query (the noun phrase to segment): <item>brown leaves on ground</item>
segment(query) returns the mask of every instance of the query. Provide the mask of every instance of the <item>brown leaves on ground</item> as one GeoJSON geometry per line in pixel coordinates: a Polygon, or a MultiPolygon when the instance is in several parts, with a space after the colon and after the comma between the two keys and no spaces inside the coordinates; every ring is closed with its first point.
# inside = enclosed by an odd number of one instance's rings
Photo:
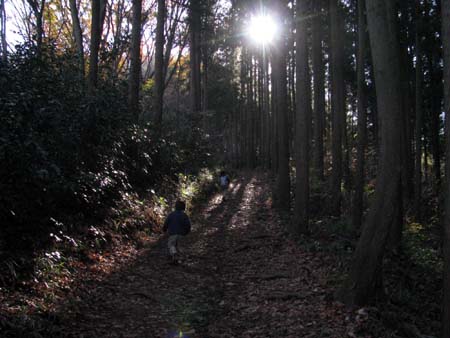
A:
{"type": "MultiPolygon", "coordinates": [[[[333,301],[334,285],[330,276],[336,274],[337,258],[329,253],[308,251],[286,233],[287,225],[271,207],[268,179],[262,175],[246,177],[234,182],[228,191],[213,195],[199,214],[192,215],[194,230],[182,243],[181,265],[176,266],[170,265],[166,253],[166,239],[162,238],[142,249],[119,270],[109,269],[97,279],[88,279],[58,308],[53,310],[54,322],[61,336],[72,337],[180,337],[203,338],[308,337],[373,337],[363,331],[368,315],[364,309],[357,312],[349,312],[339,303],[333,301]]],[[[105,258],[105,265],[112,260],[105,258]]]]}

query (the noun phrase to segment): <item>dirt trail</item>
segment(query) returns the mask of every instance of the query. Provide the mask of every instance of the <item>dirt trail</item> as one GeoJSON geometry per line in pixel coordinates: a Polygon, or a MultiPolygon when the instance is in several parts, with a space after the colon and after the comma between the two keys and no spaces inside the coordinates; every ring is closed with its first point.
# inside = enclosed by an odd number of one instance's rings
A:
{"type": "Polygon", "coordinates": [[[193,216],[194,230],[182,243],[183,260],[180,266],[169,266],[165,251],[165,241],[161,240],[154,247],[144,249],[134,264],[114,274],[107,280],[93,289],[89,296],[80,299],[76,316],[68,329],[74,337],[149,337],[153,338],[178,337],[202,338],[225,337],[334,337],[347,337],[350,329],[346,323],[344,309],[339,304],[330,302],[333,287],[327,284],[327,277],[335,263],[332,258],[319,253],[307,253],[285,233],[286,226],[271,208],[269,191],[263,175],[240,179],[224,194],[220,193],[213,196],[200,214],[193,216]]]}

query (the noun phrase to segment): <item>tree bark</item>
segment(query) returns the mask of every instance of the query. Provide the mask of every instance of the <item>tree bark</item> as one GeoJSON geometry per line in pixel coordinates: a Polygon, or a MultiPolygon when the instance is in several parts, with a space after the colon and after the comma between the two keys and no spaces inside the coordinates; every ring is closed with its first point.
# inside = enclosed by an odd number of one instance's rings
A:
{"type": "Polygon", "coordinates": [[[75,42],[76,46],[76,50],[78,55],[80,70],[83,78],[85,74],[85,63],[84,54],[83,39],[78,10],[76,0],[69,0],[70,9],[72,21],[72,27],[73,35],[75,42]]]}
{"type": "MultiPolygon", "coordinates": [[[[392,4],[405,21],[400,22],[406,26],[406,29],[400,29],[400,25],[397,25],[397,31],[400,48],[401,67],[402,89],[403,93],[402,98],[402,105],[404,114],[404,121],[402,131],[404,140],[403,145],[402,157],[403,165],[402,179],[403,191],[403,197],[405,205],[409,205],[410,202],[413,202],[414,194],[414,146],[413,141],[414,127],[412,123],[415,107],[414,101],[415,93],[415,88],[413,87],[415,72],[413,65],[413,57],[407,52],[410,45],[415,43],[412,41],[408,41],[414,32],[408,32],[410,25],[408,17],[416,15],[410,12],[412,7],[407,4],[410,2],[392,2],[392,4]]],[[[397,226],[397,234],[393,237],[401,238],[402,229],[397,226]]],[[[394,247],[396,246],[394,241],[394,247]]]]}
{"type": "Polygon", "coordinates": [[[355,178],[355,183],[353,199],[352,216],[352,225],[354,230],[359,230],[361,226],[364,206],[363,207],[364,187],[365,151],[367,139],[367,112],[365,68],[366,43],[367,37],[366,30],[365,7],[364,0],[358,0],[358,29],[357,62],[357,110],[358,114],[357,123],[357,152],[355,178]]]}
{"type": "Polygon", "coordinates": [[[2,59],[3,63],[7,64],[7,57],[8,53],[7,49],[6,32],[6,17],[5,4],[5,0],[0,0],[0,24],[1,44],[1,51],[2,59]]]}
{"type": "Polygon", "coordinates": [[[415,164],[414,187],[414,209],[417,218],[420,219],[421,213],[422,176],[422,142],[423,116],[423,99],[422,95],[423,89],[423,74],[421,40],[421,8],[420,1],[416,0],[416,35],[415,39],[416,47],[416,63],[415,74],[416,78],[415,95],[415,109],[416,113],[415,132],[415,164]]]}
{"type": "Polygon", "coordinates": [[[142,0],[133,0],[132,7],[133,14],[132,15],[132,27],[131,50],[130,70],[128,92],[128,109],[135,122],[138,122],[140,109],[139,108],[139,92],[141,76],[141,34],[142,0]]]}
{"type": "Polygon", "coordinates": [[[444,190],[445,194],[445,212],[443,228],[443,251],[444,255],[443,282],[443,300],[442,323],[442,338],[450,337],[450,0],[441,0],[442,22],[442,38],[444,49],[444,102],[445,124],[446,159],[445,166],[445,186],[444,190]]]}
{"type": "Polygon", "coordinates": [[[397,14],[389,5],[386,0],[366,0],[368,25],[372,55],[374,66],[378,108],[381,124],[381,139],[380,160],[374,197],[353,259],[349,277],[345,285],[344,301],[350,304],[357,305],[366,304],[376,296],[381,284],[379,274],[382,270],[382,260],[392,224],[398,221],[401,197],[401,186],[402,164],[401,158],[402,140],[401,130],[403,121],[399,49],[398,40],[395,33],[397,14]]]}
{"type": "Polygon", "coordinates": [[[91,3],[92,8],[91,17],[91,32],[90,51],[89,62],[88,85],[88,89],[91,94],[94,92],[97,87],[98,79],[98,59],[102,30],[102,22],[101,18],[102,16],[101,12],[102,6],[101,1],[97,0],[92,0],[91,3]]]}
{"type": "Polygon", "coordinates": [[[314,169],[317,178],[320,180],[324,180],[324,135],[325,113],[325,97],[324,78],[325,72],[322,47],[323,35],[323,28],[321,15],[322,5],[322,1],[314,1],[314,8],[315,10],[312,22],[312,62],[314,81],[314,151],[313,155],[314,169]]]}
{"type": "Polygon", "coordinates": [[[330,210],[333,215],[339,216],[341,212],[341,200],[342,164],[343,166],[342,156],[343,132],[345,124],[345,89],[343,68],[344,62],[344,53],[342,39],[344,32],[344,24],[339,6],[338,0],[330,0],[331,57],[331,90],[332,128],[332,162],[331,185],[331,201],[330,210]]]}
{"type": "Polygon", "coordinates": [[[246,86],[247,91],[246,95],[246,99],[247,103],[246,108],[246,137],[247,141],[246,158],[246,163],[248,168],[255,168],[254,157],[255,152],[254,147],[254,109],[254,91],[253,80],[254,76],[253,71],[253,57],[249,51],[247,54],[247,63],[246,86]]]}
{"type": "Polygon", "coordinates": [[[201,49],[200,45],[201,29],[201,10],[200,1],[196,0],[191,0],[189,7],[189,22],[190,28],[189,32],[190,36],[190,84],[191,106],[191,110],[194,112],[201,112],[201,49]]]}
{"type": "Polygon", "coordinates": [[[274,176],[277,174],[278,168],[278,142],[279,144],[278,135],[277,119],[278,114],[277,99],[278,94],[277,93],[277,86],[278,84],[276,80],[276,75],[274,74],[273,63],[272,61],[272,70],[270,76],[270,81],[272,85],[271,88],[271,100],[270,129],[270,137],[272,142],[270,143],[271,165],[272,172],[274,176]]]}
{"type": "Polygon", "coordinates": [[[266,167],[271,169],[271,161],[270,150],[272,138],[271,137],[270,121],[271,117],[270,100],[270,80],[269,69],[268,71],[269,65],[268,58],[264,53],[263,58],[263,92],[264,100],[263,98],[264,112],[264,124],[265,136],[263,140],[264,144],[264,151],[266,162],[266,167]]]}
{"type": "MultiPolygon", "coordinates": [[[[290,207],[290,179],[289,156],[289,139],[288,114],[289,114],[287,102],[287,66],[286,62],[287,54],[287,49],[285,36],[281,33],[276,42],[276,48],[274,48],[273,65],[274,79],[276,83],[276,107],[277,111],[276,115],[277,133],[277,153],[278,161],[276,181],[276,194],[275,203],[278,208],[285,211],[289,211],[290,207]]],[[[280,19],[280,22],[283,22],[286,14],[286,5],[284,0],[276,3],[276,12],[280,19]]]]}
{"type": "Polygon", "coordinates": [[[435,182],[435,190],[438,195],[440,193],[441,173],[441,149],[439,132],[440,134],[440,120],[442,96],[442,90],[440,77],[438,73],[440,59],[438,47],[434,45],[430,61],[430,73],[432,86],[436,86],[438,88],[433,91],[431,101],[431,120],[430,131],[431,145],[433,156],[433,170],[435,182]]]}
{"type": "Polygon", "coordinates": [[[43,38],[44,31],[43,28],[44,21],[43,18],[44,9],[45,9],[46,0],[41,0],[40,4],[37,0],[27,0],[32,9],[35,16],[36,22],[36,41],[37,51],[39,55],[41,50],[43,38]]]}
{"type": "Polygon", "coordinates": [[[401,8],[406,2],[392,2],[386,2],[387,9],[389,13],[395,13],[395,20],[392,20],[392,37],[398,42],[400,66],[400,72],[402,99],[401,103],[402,117],[402,127],[397,131],[401,135],[402,141],[401,159],[402,165],[402,193],[398,195],[398,207],[394,218],[394,222],[391,227],[388,242],[388,250],[396,250],[400,247],[403,231],[403,206],[408,205],[413,196],[412,188],[414,183],[413,175],[414,169],[414,164],[412,148],[412,138],[413,128],[410,121],[410,117],[412,109],[411,100],[414,97],[411,82],[413,82],[412,77],[413,72],[412,59],[408,53],[407,33],[403,38],[399,23],[399,14],[406,18],[409,14],[409,8],[401,8]]]}
{"type": "Polygon", "coordinates": [[[157,130],[160,130],[162,122],[163,114],[163,99],[165,82],[164,75],[164,29],[166,17],[166,7],[165,0],[158,0],[157,25],[156,29],[155,64],[155,123],[157,130]]]}
{"type": "Polygon", "coordinates": [[[309,143],[311,107],[310,96],[311,84],[309,72],[308,56],[307,35],[308,0],[297,0],[296,35],[296,91],[297,95],[296,114],[295,152],[296,174],[295,213],[295,233],[304,233],[308,231],[309,215],[309,143]]]}

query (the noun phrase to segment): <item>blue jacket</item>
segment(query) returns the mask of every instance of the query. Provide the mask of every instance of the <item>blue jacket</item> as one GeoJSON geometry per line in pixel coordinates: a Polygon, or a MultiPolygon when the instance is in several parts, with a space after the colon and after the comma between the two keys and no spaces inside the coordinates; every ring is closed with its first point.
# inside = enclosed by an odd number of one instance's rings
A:
{"type": "Polygon", "coordinates": [[[184,211],[176,210],[169,214],[165,221],[163,228],[164,232],[168,231],[169,235],[186,235],[190,232],[191,228],[191,224],[189,218],[184,211]]]}

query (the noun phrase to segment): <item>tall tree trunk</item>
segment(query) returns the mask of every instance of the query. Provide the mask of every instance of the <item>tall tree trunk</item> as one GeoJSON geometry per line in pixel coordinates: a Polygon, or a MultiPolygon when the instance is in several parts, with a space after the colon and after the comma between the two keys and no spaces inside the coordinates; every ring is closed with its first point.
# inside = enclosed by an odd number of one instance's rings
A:
{"type": "Polygon", "coordinates": [[[246,124],[247,128],[246,132],[247,144],[247,156],[246,163],[249,168],[255,168],[254,157],[255,152],[254,145],[254,114],[255,116],[254,107],[254,90],[253,81],[254,77],[253,68],[253,56],[248,52],[247,59],[247,76],[246,78],[247,98],[246,117],[247,115],[246,124]]]}
{"type": "Polygon", "coordinates": [[[27,0],[28,3],[31,7],[36,20],[36,35],[35,40],[36,38],[37,53],[40,54],[41,49],[42,45],[44,30],[43,26],[44,24],[43,16],[46,2],[46,0],[41,0],[40,2],[37,0],[27,0]]]}
{"type": "MultiPolygon", "coordinates": [[[[350,166],[352,147],[352,143],[350,139],[349,141],[350,136],[348,132],[348,126],[347,128],[348,123],[346,114],[345,114],[342,132],[343,138],[343,165],[342,169],[343,175],[343,186],[345,193],[351,196],[352,188],[352,180],[350,166]]],[[[350,124],[349,128],[352,127],[350,118],[350,124]]]]}
{"type": "Polygon", "coordinates": [[[308,230],[309,214],[309,143],[311,107],[310,97],[311,83],[309,73],[307,35],[307,23],[306,19],[308,15],[308,0],[297,0],[296,37],[296,87],[297,98],[296,113],[295,151],[296,175],[295,212],[295,233],[304,233],[308,230]]]}
{"type": "Polygon", "coordinates": [[[421,15],[422,17],[421,10],[420,0],[416,0],[416,35],[415,39],[416,47],[416,64],[415,73],[416,77],[415,96],[415,109],[416,113],[415,134],[415,164],[414,187],[414,209],[417,217],[420,219],[421,213],[422,176],[422,143],[423,115],[423,99],[422,95],[423,89],[423,74],[421,40],[421,15]]]}
{"type": "Polygon", "coordinates": [[[100,43],[101,39],[102,29],[101,10],[102,6],[101,1],[97,0],[92,0],[91,3],[92,8],[91,17],[91,32],[90,51],[89,62],[88,85],[88,89],[91,94],[94,92],[97,87],[98,79],[98,60],[100,43]]]}
{"type": "Polygon", "coordinates": [[[209,78],[209,69],[211,53],[208,42],[210,38],[211,31],[214,31],[213,27],[211,27],[212,23],[211,16],[211,6],[210,1],[206,0],[205,3],[205,9],[204,9],[201,33],[203,37],[202,40],[204,43],[201,49],[202,77],[201,81],[202,91],[202,110],[206,112],[209,108],[209,102],[207,92],[208,92],[209,78]]]}
{"type": "Polygon", "coordinates": [[[342,167],[343,163],[342,158],[343,131],[345,127],[345,89],[343,68],[344,62],[344,53],[342,39],[344,32],[344,24],[338,0],[330,0],[331,46],[331,63],[330,67],[331,79],[331,86],[332,130],[332,162],[331,185],[331,203],[330,208],[333,215],[339,216],[341,211],[341,193],[342,167]]]}
{"type": "Polygon", "coordinates": [[[365,68],[366,42],[367,37],[366,32],[365,5],[364,0],[358,0],[358,29],[357,62],[357,109],[358,113],[357,124],[357,153],[355,179],[355,188],[354,186],[352,224],[355,231],[361,227],[363,211],[364,181],[365,155],[365,151],[367,139],[367,112],[366,91],[365,68]]]}
{"type": "Polygon", "coordinates": [[[247,157],[247,137],[246,139],[247,122],[246,113],[247,115],[246,92],[247,92],[246,87],[247,83],[246,79],[247,75],[247,53],[245,48],[242,48],[240,64],[240,89],[239,112],[239,119],[240,117],[239,126],[240,152],[240,159],[241,165],[247,165],[246,161],[247,157]]]}
{"type": "Polygon", "coordinates": [[[43,37],[44,33],[44,12],[46,0],[42,0],[40,6],[38,10],[35,14],[36,14],[36,23],[37,41],[37,45],[38,53],[40,53],[42,46],[43,37]]]}
{"type": "Polygon", "coordinates": [[[403,207],[411,201],[413,195],[412,190],[414,182],[413,178],[414,166],[412,147],[412,137],[413,129],[410,121],[412,109],[411,102],[411,98],[414,97],[413,93],[411,74],[413,74],[412,60],[408,54],[408,42],[402,42],[402,32],[398,23],[398,16],[400,12],[405,17],[410,14],[408,9],[404,9],[404,12],[398,11],[405,2],[392,2],[386,2],[387,9],[389,13],[395,13],[395,20],[392,21],[393,36],[398,42],[400,65],[400,76],[402,97],[401,106],[403,120],[401,126],[398,132],[401,136],[401,142],[402,148],[401,152],[402,172],[401,180],[402,184],[402,191],[397,197],[398,199],[396,212],[394,217],[394,221],[391,227],[388,242],[388,250],[396,250],[400,247],[403,231],[403,207]]]}
{"type": "Polygon", "coordinates": [[[264,122],[265,138],[263,139],[265,151],[265,156],[267,163],[267,168],[271,168],[271,162],[270,149],[272,141],[272,137],[270,125],[271,114],[270,103],[271,100],[270,95],[270,89],[269,91],[270,83],[269,66],[268,57],[265,55],[263,55],[263,66],[264,86],[263,90],[264,100],[264,122]]]}
{"type": "Polygon", "coordinates": [[[7,49],[6,32],[6,15],[5,4],[5,0],[0,0],[0,24],[1,44],[1,50],[2,60],[6,65],[7,61],[7,57],[8,53],[7,49]]]}
{"type": "Polygon", "coordinates": [[[443,283],[443,294],[442,333],[441,337],[444,338],[450,337],[450,0],[441,0],[442,22],[442,38],[444,49],[444,102],[445,124],[446,159],[445,168],[445,210],[445,214],[443,227],[443,250],[444,254],[443,283]]]}
{"type": "Polygon", "coordinates": [[[325,112],[325,97],[324,78],[325,72],[322,47],[323,35],[323,28],[321,15],[322,7],[322,1],[315,0],[314,3],[314,16],[312,22],[312,62],[314,81],[314,151],[313,155],[314,169],[317,178],[320,180],[324,180],[324,134],[325,112]]]}
{"type": "MultiPolygon", "coordinates": [[[[289,154],[289,138],[288,113],[289,115],[287,100],[287,63],[286,65],[287,54],[286,37],[281,33],[276,41],[277,45],[274,49],[273,71],[276,84],[276,107],[277,111],[276,115],[277,133],[277,153],[278,161],[276,181],[276,194],[275,198],[276,206],[285,211],[289,211],[290,207],[290,177],[289,154]]],[[[276,2],[276,12],[282,22],[286,16],[286,5],[285,1],[276,2]]]]}
{"type": "Polygon", "coordinates": [[[165,81],[164,76],[164,28],[166,17],[166,7],[165,0],[158,0],[157,25],[156,29],[155,64],[155,124],[158,131],[160,130],[163,116],[163,97],[165,81]]]}
{"type": "Polygon", "coordinates": [[[190,84],[191,106],[191,110],[194,112],[201,112],[201,48],[200,44],[201,30],[201,5],[199,0],[191,0],[189,7],[189,22],[190,28],[189,32],[190,36],[190,84]]]}
{"type": "Polygon", "coordinates": [[[379,290],[383,256],[392,224],[398,221],[401,197],[401,186],[402,164],[401,158],[402,142],[401,128],[403,120],[399,49],[396,33],[397,12],[384,0],[366,0],[367,14],[371,48],[374,66],[378,108],[381,124],[381,139],[380,160],[374,198],[354,255],[349,277],[346,284],[346,293],[344,299],[347,303],[359,305],[366,304],[375,296],[379,290]]]}
{"type": "MultiPolygon", "coordinates": [[[[279,141],[278,136],[278,118],[279,108],[277,105],[278,90],[277,85],[278,87],[278,82],[274,73],[274,62],[273,60],[271,75],[271,82],[272,86],[271,97],[271,112],[270,121],[271,141],[272,139],[271,146],[271,166],[272,172],[275,176],[277,174],[279,162],[278,159],[279,156],[278,151],[278,145],[279,141]]],[[[274,55],[275,58],[275,52],[274,55]]]]}
{"type": "Polygon", "coordinates": [[[433,91],[431,99],[431,120],[430,131],[431,145],[433,156],[433,168],[435,183],[435,191],[439,195],[441,179],[441,158],[440,135],[439,137],[440,129],[440,116],[442,109],[441,103],[442,101],[442,92],[441,81],[438,72],[440,60],[438,47],[434,46],[432,54],[430,57],[430,68],[431,82],[432,86],[438,87],[433,91]]]}
{"type": "Polygon", "coordinates": [[[141,74],[141,34],[142,0],[133,0],[133,5],[132,9],[133,13],[132,20],[131,53],[130,68],[129,83],[128,102],[128,106],[130,114],[134,119],[137,122],[139,118],[139,93],[141,74]]]}
{"type": "Polygon", "coordinates": [[[258,148],[258,155],[257,162],[264,167],[266,167],[265,149],[264,147],[265,133],[264,126],[265,128],[264,118],[265,120],[264,101],[264,77],[263,64],[262,53],[258,53],[257,60],[258,80],[257,78],[258,98],[258,144],[257,142],[258,148]]]}
{"type": "MultiPolygon", "coordinates": [[[[397,25],[397,31],[400,44],[401,71],[402,87],[402,106],[404,119],[403,128],[401,131],[404,139],[402,155],[403,169],[402,175],[403,195],[405,205],[409,205],[413,198],[414,178],[414,148],[413,141],[414,127],[412,123],[412,116],[414,116],[414,106],[415,89],[411,83],[415,83],[414,76],[415,71],[413,65],[413,59],[408,52],[408,47],[415,43],[410,40],[409,36],[413,36],[413,33],[408,31],[410,26],[407,20],[405,29],[400,29],[400,25],[397,25]]],[[[413,14],[410,9],[409,2],[395,2],[390,2],[404,19],[413,14]]],[[[397,234],[393,237],[401,238],[402,229],[398,226],[396,229],[397,234]]],[[[394,240],[394,246],[397,246],[394,240]]]]}
{"type": "Polygon", "coordinates": [[[83,37],[80,22],[77,4],[75,0],[69,0],[71,16],[72,20],[72,29],[79,61],[80,71],[84,78],[85,72],[85,61],[84,56],[83,37]]]}

